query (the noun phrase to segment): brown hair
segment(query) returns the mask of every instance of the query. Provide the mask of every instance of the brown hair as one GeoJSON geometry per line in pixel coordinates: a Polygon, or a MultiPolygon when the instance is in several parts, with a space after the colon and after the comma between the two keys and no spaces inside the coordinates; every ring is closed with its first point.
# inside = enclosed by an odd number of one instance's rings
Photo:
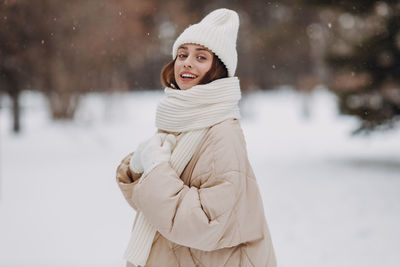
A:
{"type": "MultiPolygon", "coordinates": [[[[228,77],[228,73],[227,69],[220,59],[214,54],[213,55],[213,61],[210,69],[199,83],[200,84],[206,84],[212,81],[219,79],[228,77]]],[[[176,82],[174,74],[174,66],[176,58],[174,60],[170,62],[164,66],[161,72],[161,82],[163,86],[167,87],[171,87],[176,89],[180,89],[176,82]]]]}

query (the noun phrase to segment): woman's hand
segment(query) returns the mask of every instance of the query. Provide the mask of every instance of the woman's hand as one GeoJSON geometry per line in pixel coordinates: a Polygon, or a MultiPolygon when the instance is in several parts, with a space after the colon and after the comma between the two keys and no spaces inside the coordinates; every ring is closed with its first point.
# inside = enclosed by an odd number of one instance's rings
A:
{"type": "Polygon", "coordinates": [[[129,167],[131,171],[131,172],[135,173],[140,174],[144,172],[143,166],[141,160],[141,153],[143,149],[146,145],[148,141],[147,140],[139,144],[133,155],[130,159],[129,163],[129,167]]]}
{"type": "Polygon", "coordinates": [[[152,137],[146,144],[140,154],[140,159],[145,173],[149,173],[152,169],[161,163],[170,161],[171,153],[176,143],[176,138],[173,134],[158,133],[152,137]]]}
{"type": "Polygon", "coordinates": [[[118,184],[119,183],[129,184],[133,182],[134,180],[133,176],[129,168],[129,161],[130,161],[132,157],[132,153],[131,153],[125,157],[121,162],[117,169],[116,176],[118,184]]]}

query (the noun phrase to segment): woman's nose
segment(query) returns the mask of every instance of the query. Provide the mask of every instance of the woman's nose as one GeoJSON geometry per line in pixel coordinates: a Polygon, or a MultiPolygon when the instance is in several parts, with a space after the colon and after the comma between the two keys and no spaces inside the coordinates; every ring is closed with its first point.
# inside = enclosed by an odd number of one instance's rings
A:
{"type": "Polygon", "coordinates": [[[192,59],[189,55],[189,57],[187,57],[184,63],[184,67],[191,68],[192,66],[192,59]]]}

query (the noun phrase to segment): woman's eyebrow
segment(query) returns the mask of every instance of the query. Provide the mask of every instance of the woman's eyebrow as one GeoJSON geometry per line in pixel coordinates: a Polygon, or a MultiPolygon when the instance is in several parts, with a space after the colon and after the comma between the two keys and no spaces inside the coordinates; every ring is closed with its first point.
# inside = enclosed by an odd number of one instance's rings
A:
{"type": "Polygon", "coordinates": [[[205,51],[209,52],[209,50],[205,48],[196,48],[196,51],[205,51]]]}
{"type": "MultiPolygon", "coordinates": [[[[205,51],[210,52],[208,49],[200,47],[199,47],[194,50],[199,51],[205,51]]],[[[181,46],[177,48],[179,49],[177,50],[181,49],[188,50],[188,47],[184,46],[181,46]]]]}

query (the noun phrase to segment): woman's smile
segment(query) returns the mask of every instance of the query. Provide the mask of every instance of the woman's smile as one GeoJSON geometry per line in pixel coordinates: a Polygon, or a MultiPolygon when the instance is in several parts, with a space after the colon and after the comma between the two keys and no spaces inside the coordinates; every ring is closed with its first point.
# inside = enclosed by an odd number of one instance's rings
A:
{"type": "Polygon", "coordinates": [[[195,74],[187,71],[184,71],[180,73],[180,79],[184,82],[192,81],[198,77],[199,76],[195,74]]]}

